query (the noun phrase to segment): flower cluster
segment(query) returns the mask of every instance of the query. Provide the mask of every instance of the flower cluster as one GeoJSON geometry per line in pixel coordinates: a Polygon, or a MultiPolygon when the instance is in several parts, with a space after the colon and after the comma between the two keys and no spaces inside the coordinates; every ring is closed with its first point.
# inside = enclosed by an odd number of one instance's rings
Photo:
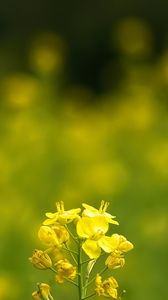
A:
{"type": "MultiPolygon", "coordinates": [[[[133,248],[133,244],[127,240],[124,236],[114,233],[110,236],[107,233],[110,225],[119,225],[114,216],[107,212],[109,203],[102,201],[99,210],[87,204],[82,204],[83,211],[79,208],[68,210],[64,210],[64,204],[62,201],[56,203],[57,212],[53,213],[49,212],[45,214],[47,218],[43,223],[38,232],[38,237],[45,247],[45,250],[34,250],[32,257],[28,259],[35,267],[41,270],[49,269],[55,273],[55,282],[59,284],[67,281],[75,285],[78,289],[79,300],[83,300],[96,294],[99,296],[109,297],[113,299],[118,299],[118,284],[115,278],[111,276],[103,280],[101,275],[107,270],[112,270],[124,266],[125,262],[124,254],[133,248]],[[96,274],[90,279],[90,274],[94,271],[94,267],[98,260],[105,257],[105,267],[96,274]],[[88,287],[95,281],[94,293],[88,295],[88,287]]],[[[49,300],[53,299],[50,293],[50,287],[44,283],[40,283],[38,291],[33,292],[32,298],[39,300],[49,300]]]]}

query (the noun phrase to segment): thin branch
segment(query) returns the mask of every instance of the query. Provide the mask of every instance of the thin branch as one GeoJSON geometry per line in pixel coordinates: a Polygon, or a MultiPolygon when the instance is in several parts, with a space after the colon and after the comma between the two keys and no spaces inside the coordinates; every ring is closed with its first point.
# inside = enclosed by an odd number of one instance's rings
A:
{"type": "Polygon", "coordinates": [[[77,239],[72,233],[69,229],[67,225],[65,225],[65,227],[67,230],[69,234],[76,243],[78,244],[78,240],[77,239]]]}
{"type": "Polygon", "coordinates": [[[81,299],[83,300],[87,299],[96,295],[96,293],[93,293],[89,295],[81,299]]]}
{"type": "Polygon", "coordinates": [[[78,287],[78,284],[72,280],[71,280],[66,277],[64,277],[67,282],[71,283],[77,287],[78,287]]]}
{"type": "Polygon", "coordinates": [[[77,255],[78,255],[78,253],[70,249],[69,248],[67,244],[66,243],[66,248],[63,248],[69,252],[76,265],[78,264],[76,259],[73,254],[73,253],[77,255]]]}
{"type": "MultiPolygon", "coordinates": [[[[91,284],[96,278],[96,276],[95,276],[83,287],[85,288],[91,284]]],[[[99,275],[101,275],[109,268],[105,267],[102,271],[98,272],[99,275]]]]}
{"type": "MultiPolygon", "coordinates": [[[[78,284],[72,280],[71,280],[66,277],[64,277],[65,280],[69,282],[78,287],[78,284]]],[[[53,272],[57,274],[57,271],[52,267],[50,267],[50,268],[53,272]]]]}
{"type": "Polygon", "coordinates": [[[89,262],[93,259],[88,259],[84,261],[81,263],[84,264],[89,262]]]}

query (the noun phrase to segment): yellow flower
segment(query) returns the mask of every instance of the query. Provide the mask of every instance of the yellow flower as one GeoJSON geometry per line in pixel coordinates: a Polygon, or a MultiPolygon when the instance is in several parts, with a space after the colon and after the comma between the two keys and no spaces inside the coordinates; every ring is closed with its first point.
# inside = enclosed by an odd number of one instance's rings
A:
{"type": "Polygon", "coordinates": [[[104,216],[108,223],[115,224],[115,225],[119,225],[120,224],[116,221],[112,219],[116,217],[106,212],[107,209],[109,205],[109,202],[105,202],[103,199],[101,202],[100,208],[98,209],[95,208],[87,204],[83,203],[82,206],[85,208],[82,214],[84,216],[92,217],[97,216],[104,216]]]}
{"type": "Polygon", "coordinates": [[[99,245],[105,252],[110,253],[114,251],[114,250],[118,250],[121,254],[123,252],[127,252],[133,249],[133,244],[127,240],[124,236],[117,234],[113,234],[111,237],[105,236],[99,241],[99,245]]]}
{"type": "Polygon", "coordinates": [[[75,278],[76,274],[76,267],[75,267],[66,259],[61,259],[63,260],[59,260],[55,265],[57,269],[56,281],[59,283],[63,283],[65,278],[67,278],[71,280],[73,280],[75,278]]]}
{"type": "Polygon", "coordinates": [[[115,269],[121,267],[123,267],[125,263],[125,259],[124,258],[119,251],[115,250],[117,251],[112,252],[107,258],[105,262],[105,265],[110,269],[115,269]]]}
{"type": "Polygon", "coordinates": [[[40,284],[38,284],[38,291],[34,291],[32,294],[32,298],[35,300],[53,300],[53,298],[50,293],[50,286],[48,284],[42,283],[40,284]]]}
{"type": "Polygon", "coordinates": [[[82,244],[82,248],[88,256],[92,259],[97,259],[100,255],[103,242],[101,243],[100,244],[101,238],[103,241],[104,236],[107,231],[109,226],[107,220],[102,216],[95,216],[91,218],[86,216],[87,217],[83,216],[85,217],[80,218],[78,222],[77,221],[77,226],[76,228],[78,236],[82,239],[86,239],[86,241],[82,244]]]}
{"type": "Polygon", "coordinates": [[[40,250],[35,249],[33,252],[32,258],[31,256],[29,259],[30,261],[36,268],[41,269],[47,269],[51,267],[52,266],[52,262],[48,254],[40,250]]]}
{"type": "Polygon", "coordinates": [[[132,243],[127,240],[123,235],[115,234],[114,234],[109,238],[114,241],[115,240],[117,244],[117,245],[116,249],[121,252],[126,252],[130,251],[134,247],[132,243]]]}
{"type": "Polygon", "coordinates": [[[49,213],[51,212],[46,213],[47,219],[43,223],[43,225],[47,225],[56,224],[54,223],[59,222],[61,224],[66,224],[71,222],[79,217],[78,214],[79,214],[81,210],[80,208],[74,209],[73,209],[66,211],[64,209],[64,205],[63,201],[61,201],[56,203],[57,212],[55,213],[49,213]]]}
{"type": "Polygon", "coordinates": [[[40,295],[39,291],[34,291],[32,294],[32,298],[35,300],[42,300],[41,296],[40,295]]]}
{"type": "Polygon", "coordinates": [[[60,225],[61,224],[56,224],[56,225],[52,227],[46,226],[41,226],[39,230],[38,235],[39,239],[46,245],[49,247],[58,247],[62,245],[64,243],[69,239],[69,234],[64,226],[60,225]]]}
{"type": "Polygon", "coordinates": [[[119,240],[118,250],[122,252],[127,252],[133,249],[133,247],[134,247],[132,243],[130,242],[122,235],[115,234],[116,237],[120,239],[119,240]]]}
{"type": "MultiPolygon", "coordinates": [[[[123,267],[125,263],[125,260],[122,254],[131,250],[132,248],[133,250],[133,244],[127,240],[124,236],[118,234],[114,234],[110,237],[104,237],[104,239],[108,239],[107,242],[107,249],[109,246],[109,251],[111,247],[110,255],[107,258],[105,263],[108,267],[109,269],[113,269],[121,267],[123,267]],[[112,244],[116,246],[113,249],[112,244]]],[[[108,252],[107,250],[106,252],[108,252]]]]}
{"type": "Polygon", "coordinates": [[[50,288],[51,287],[47,284],[43,283],[41,283],[39,287],[41,295],[42,295],[42,299],[46,300],[51,299],[50,288]]]}
{"type": "Polygon", "coordinates": [[[96,277],[96,283],[95,281],[96,286],[95,290],[98,296],[102,296],[109,297],[116,299],[117,299],[117,290],[118,284],[115,278],[113,277],[112,276],[102,282],[102,278],[98,273],[96,277]]]}

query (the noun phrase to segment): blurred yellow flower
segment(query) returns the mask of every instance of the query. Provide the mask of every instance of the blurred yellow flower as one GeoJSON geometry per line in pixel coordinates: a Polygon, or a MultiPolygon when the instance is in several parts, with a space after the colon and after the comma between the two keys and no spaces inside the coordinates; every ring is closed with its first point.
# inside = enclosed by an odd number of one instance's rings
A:
{"type": "Polygon", "coordinates": [[[49,247],[56,247],[60,246],[64,243],[69,239],[69,235],[67,231],[64,226],[58,224],[52,227],[52,228],[48,226],[41,226],[38,232],[38,236],[41,241],[46,245],[49,247]]]}
{"type": "Polygon", "coordinates": [[[96,286],[95,290],[98,296],[110,297],[116,299],[117,299],[117,290],[118,284],[115,278],[113,277],[112,276],[102,282],[102,278],[98,273],[96,277],[96,283],[95,281],[96,286]]]}
{"type": "Polygon", "coordinates": [[[79,214],[81,210],[80,208],[74,209],[73,209],[66,211],[64,209],[64,205],[63,201],[61,201],[56,203],[57,212],[55,213],[49,213],[51,212],[46,213],[47,219],[43,223],[43,225],[47,225],[56,224],[54,223],[59,222],[60,224],[64,224],[69,223],[78,218],[79,217],[78,214],[79,214]]]}
{"type": "Polygon", "coordinates": [[[37,284],[38,286],[38,291],[34,291],[32,294],[32,298],[35,300],[53,300],[53,298],[50,293],[50,286],[48,284],[44,283],[37,284]]]}
{"type": "Polygon", "coordinates": [[[28,107],[28,106],[37,101],[39,93],[39,84],[37,80],[33,77],[27,74],[21,73],[16,73],[14,74],[9,76],[4,80],[3,85],[5,98],[8,103],[12,106],[20,108],[28,107]]]}
{"type": "Polygon", "coordinates": [[[110,269],[115,269],[121,267],[123,267],[125,263],[125,260],[122,254],[118,251],[113,251],[107,258],[105,262],[105,265],[110,269]]]}
{"type": "MultiPolygon", "coordinates": [[[[151,31],[147,24],[141,20],[139,19],[133,18],[129,18],[121,21],[118,25],[115,32],[117,45],[120,51],[125,54],[131,56],[140,57],[146,55],[147,55],[151,52],[153,41],[153,36],[151,31]]],[[[114,32],[113,35],[114,37],[114,32]]]]}
{"type": "Polygon", "coordinates": [[[43,300],[41,297],[40,293],[38,292],[40,291],[34,291],[32,294],[32,296],[33,300],[43,300]]]}
{"type": "Polygon", "coordinates": [[[101,202],[100,208],[98,209],[95,208],[87,204],[83,203],[82,206],[85,208],[82,214],[84,216],[92,217],[97,216],[104,216],[107,222],[110,223],[118,225],[120,224],[116,221],[112,219],[116,217],[106,212],[107,209],[109,205],[109,202],[105,202],[103,199],[101,202]]]}
{"type": "Polygon", "coordinates": [[[55,265],[57,269],[57,274],[55,278],[57,283],[63,283],[65,278],[67,278],[71,280],[73,280],[76,276],[76,267],[75,267],[66,259],[61,259],[63,260],[59,260],[55,265]]]}
{"type": "Polygon", "coordinates": [[[52,266],[52,262],[48,254],[41,250],[34,249],[32,257],[29,258],[30,261],[33,265],[34,266],[39,269],[47,269],[51,267],[52,266]]]}
{"type": "Polygon", "coordinates": [[[111,248],[111,251],[109,251],[110,254],[107,258],[105,262],[105,265],[107,265],[109,269],[113,269],[121,267],[123,267],[125,263],[125,260],[122,253],[130,251],[134,247],[132,243],[127,240],[124,236],[118,234],[114,234],[110,237],[104,237],[105,240],[106,238],[107,245],[106,243],[107,249],[108,250],[109,249],[111,248]]]}
{"type": "Polygon", "coordinates": [[[65,44],[64,40],[60,37],[52,33],[42,33],[37,36],[34,40],[32,44],[32,48],[30,50],[30,61],[31,67],[41,74],[42,74],[46,75],[51,74],[55,71],[59,71],[62,67],[64,63],[65,45],[65,44]]]}

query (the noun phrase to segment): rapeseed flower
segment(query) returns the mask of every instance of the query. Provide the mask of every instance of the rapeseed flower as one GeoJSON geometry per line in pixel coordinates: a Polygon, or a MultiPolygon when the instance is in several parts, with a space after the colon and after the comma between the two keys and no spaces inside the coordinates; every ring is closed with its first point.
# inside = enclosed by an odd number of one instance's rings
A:
{"type": "Polygon", "coordinates": [[[112,252],[107,258],[105,262],[105,265],[110,269],[115,269],[121,267],[123,267],[125,263],[125,259],[124,259],[123,255],[116,250],[117,251],[112,252]]]}
{"type": "Polygon", "coordinates": [[[48,284],[44,283],[40,283],[39,285],[38,283],[38,291],[34,291],[32,294],[32,298],[35,300],[53,300],[53,296],[52,298],[50,291],[50,286],[48,284]]]}
{"type": "Polygon", "coordinates": [[[116,299],[117,299],[117,290],[118,284],[115,278],[112,276],[107,279],[103,281],[102,282],[102,277],[98,274],[97,274],[95,283],[96,285],[96,286],[95,290],[98,296],[102,296],[109,297],[116,299]]]}
{"type": "Polygon", "coordinates": [[[85,216],[81,218],[80,218],[78,222],[77,221],[77,226],[76,228],[78,236],[82,239],[86,239],[86,241],[82,244],[82,248],[88,256],[92,259],[96,259],[100,256],[102,248],[104,251],[109,253],[111,252],[111,248],[106,251],[108,249],[107,248],[105,244],[106,240],[105,233],[108,231],[109,225],[106,219],[102,216],[94,216],[90,218],[90,217],[85,216]]]}
{"type": "Polygon", "coordinates": [[[79,214],[81,210],[80,208],[74,209],[73,209],[66,211],[64,209],[64,205],[63,201],[59,201],[61,202],[56,202],[57,213],[49,213],[51,212],[46,213],[47,218],[43,223],[43,225],[49,225],[57,223],[57,222],[64,225],[65,224],[69,223],[73,221],[79,217],[78,214],[79,214]]]}
{"type": "Polygon", "coordinates": [[[57,225],[51,227],[47,226],[41,226],[39,230],[38,235],[39,238],[46,246],[51,247],[58,247],[62,246],[62,244],[67,242],[69,238],[69,234],[65,227],[59,224],[55,224],[57,225]]]}
{"type": "Polygon", "coordinates": [[[75,278],[76,274],[76,267],[75,267],[66,259],[61,259],[63,260],[59,260],[55,265],[57,269],[57,274],[55,278],[57,283],[63,283],[65,278],[67,278],[71,280],[73,280],[75,278]]]}
{"type": "Polygon", "coordinates": [[[110,237],[109,238],[109,248],[110,250],[110,246],[113,242],[116,245],[115,250],[111,248],[110,254],[107,258],[105,262],[105,265],[107,265],[109,269],[113,269],[121,267],[123,267],[125,263],[125,259],[124,258],[123,253],[126,252],[130,251],[134,247],[132,243],[127,240],[123,235],[115,234],[114,234],[110,237]]]}
{"type": "Polygon", "coordinates": [[[107,209],[109,205],[109,202],[105,202],[103,199],[101,202],[100,208],[98,209],[95,208],[87,204],[83,203],[82,206],[85,208],[82,214],[84,216],[92,217],[99,216],[103,216],[106,220],[107,222],[113,224],[118,225],[120,224],[116,221],[112,219],[116,217],[106,212],[107,209]]]}
{"type": "Polygon", "coordinates": [[[39,269],[47,269],[52,267],[52,262],[48,254],[41,250],[34,249],[32,257],[29,258],[30,261],[33,265],[34,266],[39,269]]]}

